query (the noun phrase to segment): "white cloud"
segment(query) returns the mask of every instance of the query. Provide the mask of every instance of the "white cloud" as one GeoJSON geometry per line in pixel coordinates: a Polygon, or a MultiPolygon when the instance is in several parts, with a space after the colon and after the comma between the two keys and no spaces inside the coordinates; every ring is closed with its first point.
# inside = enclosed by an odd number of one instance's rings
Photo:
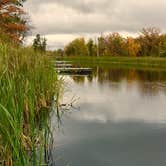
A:
{"type": "MultiPolygon", "coordinates": [[[[25,4],[24,8],[29,14],[31,18],[32,23],[35,28],[32,32],[32,35],[39,33],[43,35],[49,35],[49,40],[51,40],[50,34],[53,36],[62,34],[62,35],[66,34],[70,39],[70,34],[75,35],[100,33],[103,32],[110,32],[115,31],[129,33],[135,33],[139,30],[144,27],[151,26],[156,26],[161,28],[165,33],[166,29],[166,24],[165,20],[166,10],[165,11],[166,1],[164,0],[146,0],[148,1],[140,0],[139,1],[133,0],[96,0],[46,0],[48,1],[42,0],[28,0],[25,4]]],[[[56,42],[52,42],[53,45],[56,42]]]]}

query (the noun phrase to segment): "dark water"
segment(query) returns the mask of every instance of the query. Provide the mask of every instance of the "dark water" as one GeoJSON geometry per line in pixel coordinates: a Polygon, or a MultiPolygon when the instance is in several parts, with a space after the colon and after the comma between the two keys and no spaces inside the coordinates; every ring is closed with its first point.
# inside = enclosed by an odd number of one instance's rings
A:
{"type": "Polygon", "coordinates": [[[55,149],[54,153],[55,165],[60,166],[166,166],[166,90],[165,86],[166,80],[166,72],[156,71],[143,71],[101,68],[95,67],[92,76],[65,76],[66,88],[64,102],[69,102],[74,95],[74,98],[80,97],[73,105],[77,108],[66,112],[62,116],[60,128],[54,133],[55,139],[55,149]]]}

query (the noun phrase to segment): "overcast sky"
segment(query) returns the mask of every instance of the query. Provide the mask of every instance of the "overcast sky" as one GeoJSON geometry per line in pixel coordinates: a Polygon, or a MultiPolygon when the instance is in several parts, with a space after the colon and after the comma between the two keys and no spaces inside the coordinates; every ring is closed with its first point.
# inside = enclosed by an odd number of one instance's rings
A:
{"type": "Polygon", "coordinates": [[[24,5],[25,10],[28,12],[31,20],[31,24],[35,27],[32,31],[31,37],[28,37],[28,44],[32,41],[33,36],[39,33],[45,36],[48,40],[48,48],[52,49],[62,47],[67,43],[76,37],[83,36],[87,38],[92,37],[94,38],[102,33],[114,32],[112,31],[118,32],[124,35],[136,35],[140,29],[144,27],[155,26],[161,28],[162,32],[166,32],[166,0],[28,0],[24,5]]]}

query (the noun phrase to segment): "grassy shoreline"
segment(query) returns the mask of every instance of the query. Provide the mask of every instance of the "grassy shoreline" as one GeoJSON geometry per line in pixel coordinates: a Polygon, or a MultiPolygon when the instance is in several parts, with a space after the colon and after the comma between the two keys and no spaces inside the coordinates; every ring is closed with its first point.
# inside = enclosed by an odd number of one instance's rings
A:
{"type": "Polygon", "coordinates": [[[48,150],[49,142],[49,111],[50,113],[53,97],[54,95],[59,93],[60,88],[61,84],[58,79],[54,69],[54,66],[48,56],[34,51],[32,48],[17,47],[12,44],[8,42],[1,42],[0,45],[0,114],[1,112],[0,121],[0,165],[11,166],[15,165],[19,166],[36,165],[41,165],[46,163],[43,159],[43,152],[47,152],[45,151],[48,150]]]}
{"type": "Polygon", "coordinates": [[[92,57],[86,56],[82,57],[78,56],[80,57],[63,57],[63,60],[72,61],[72,63],[79,65],[88,66],[102,66],[109,67],[126,68],[142,69],[147,70],[166,70],[166,58],[150,57],[92,57]]]}

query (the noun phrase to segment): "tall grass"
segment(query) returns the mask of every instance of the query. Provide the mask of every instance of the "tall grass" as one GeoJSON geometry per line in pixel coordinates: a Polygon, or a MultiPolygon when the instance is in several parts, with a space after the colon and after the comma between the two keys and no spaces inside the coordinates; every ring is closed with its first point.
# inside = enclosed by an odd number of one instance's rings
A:
{"type": "Polygon", "coordinates": [[[30,48],[17,47],[12,44],[8,42],[0,42],[0,165],[10,166],[15,165],[13,166],[41,165],[45,163],[43,156],[44,152],[48,149],[49,131],[49,125],[48,120],[49,112],[52,100],[54,95],[59,92],[60,84],[55,73],[53,65],[46,55],[42,55],[39,53],[35,52],[30,48]]]}

